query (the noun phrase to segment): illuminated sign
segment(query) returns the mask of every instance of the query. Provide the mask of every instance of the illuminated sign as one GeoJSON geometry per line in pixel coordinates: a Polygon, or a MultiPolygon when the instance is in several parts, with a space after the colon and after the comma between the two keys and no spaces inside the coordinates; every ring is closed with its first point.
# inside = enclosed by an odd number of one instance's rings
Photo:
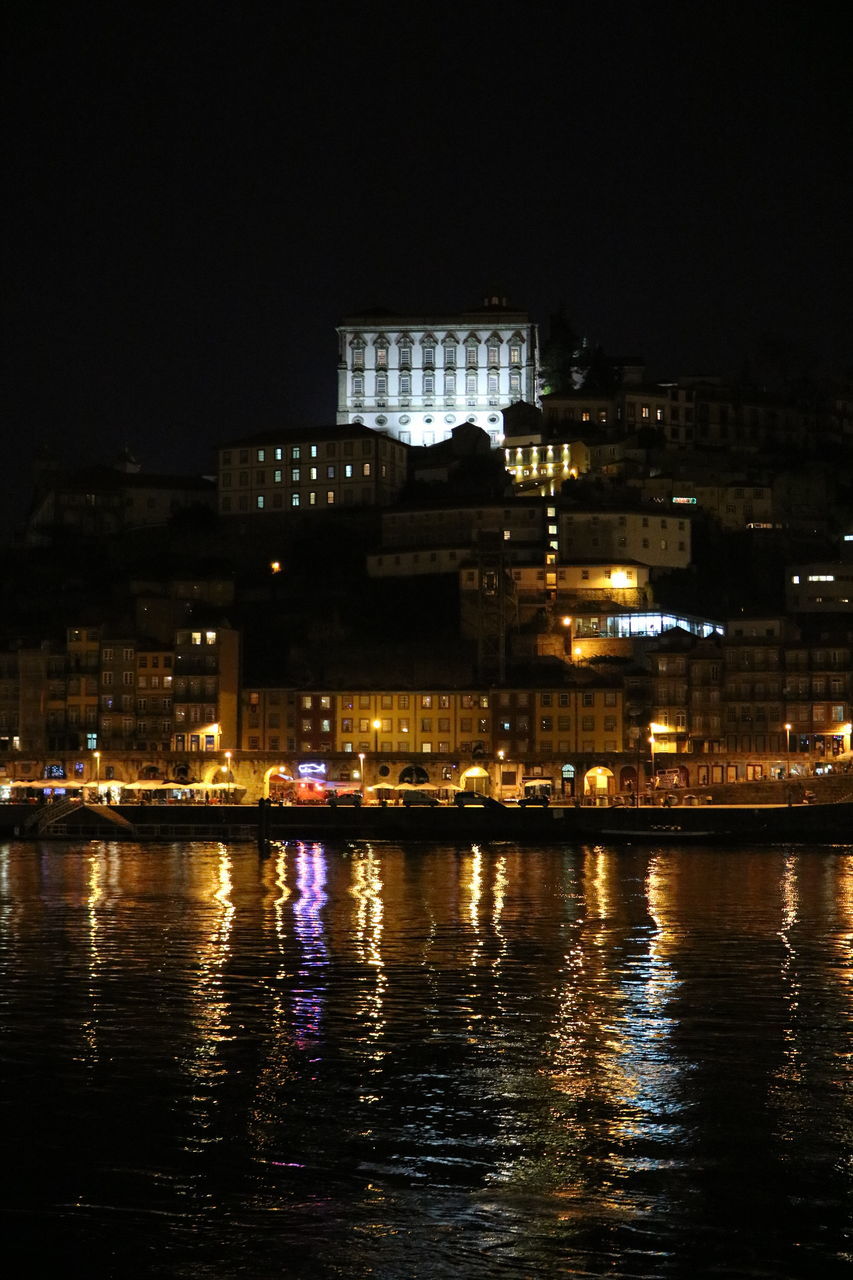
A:
{"type": "Polygon", "coordinates": [[[326,774],[326,764],[323,762],[307,762],[302,764],[298,765],[298,772],[300,776],[309,778],[326,774]]]}
{"type": "Polygon", "coordinates": [[[696,504],[697,501],[696,497],[689,497],[673,496],[671,501],[675,504],[696,504]]]}

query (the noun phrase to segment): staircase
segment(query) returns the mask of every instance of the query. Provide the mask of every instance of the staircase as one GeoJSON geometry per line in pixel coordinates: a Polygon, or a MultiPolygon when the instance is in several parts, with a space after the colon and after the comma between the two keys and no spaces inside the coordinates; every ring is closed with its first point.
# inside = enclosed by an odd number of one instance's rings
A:
{"type": "Polygon", "coordinates": [[[127,835],[136,835],[136,828],[127,818],[108,806],[101,804],[93,805],[74,799],[65,799],[40,808],[24,822],[22,832],[32,835],[40,835],[49,833],[53,835],[65,834],[73,836],[87,826],[86,822],[78,820],[78,815],[91,815],[95,820],[95,826],[100,827],[106,824],[120,830],[127,835]],[[72,822],[67,822],[72,813],[76,819],[72,822]]]}
{"type": "Polygon", "coordinates": [[[22,825],[22,833],[33,834],[40,833],[56,821],[62,821],[72,812],[77,810],[80,806],[79,800],[75,797],[56,801],[48,805],[41,806],[28,816],[22,825]]]}
{"type": "Polygon", "coordinates": [[[82,807],[94,814],[105,819],[114,826],[121,829],[129,834],[135,834],[135,827],[133,823],[115,810],[106,805],[101,804],[97,805],[90,805],[86,804],[82,807]]]}

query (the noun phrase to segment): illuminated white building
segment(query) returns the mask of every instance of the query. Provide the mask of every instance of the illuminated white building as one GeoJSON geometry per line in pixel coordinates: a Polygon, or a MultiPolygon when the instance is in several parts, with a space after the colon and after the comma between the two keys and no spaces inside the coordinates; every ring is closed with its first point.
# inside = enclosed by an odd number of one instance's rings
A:
{"type": "Polygon", "coordinates": [[[526,312],[511,308],[504,297],[486,297],[481,307],[456,314],[401,316],[382,311],[349,316],[339,328],[338,395],[337,424],[359,423],[412,445],[431,445],[449,437],[453,427],[468,421],[487,431],[494,445],[501,443],[503,432],[501,408],[521,400],[536,404],[538,393],[538,331],[526,312]]]}

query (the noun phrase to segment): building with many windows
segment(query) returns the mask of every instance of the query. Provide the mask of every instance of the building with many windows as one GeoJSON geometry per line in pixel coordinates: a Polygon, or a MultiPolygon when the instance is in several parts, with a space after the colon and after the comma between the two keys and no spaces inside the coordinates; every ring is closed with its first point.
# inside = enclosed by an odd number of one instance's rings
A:
{"type": "Polygon", "coordinates": [[[569,439],[591,428],[615,427],[630,432],[653,426],[672,449],[691,449],[697,445],[750,452],[769,447],[801,448],[815,428],[815,414],[811,408],[789,404],[777,396],[723,385],[718,378],[688,378],[676,382],[636,384],[626,383],[607,394],[586,389],[544,396],[543,401],[543,439],[569,439]]]}
{"type": "Polygon", "coordinates": [[[790,614],[820,613],[847,614],[853,613],[853,562],[829,562],[791,565],[786,572],[785,589],[786,607],[790,614]]]}
{"type": "Polygon", "coordinates": [[[101,644],[99,674],[99,711],[98,722],[99,746],[116,750],[128,750],[134,747],[136,740],[136,702],[137,670],[136,645],[132,637],[120,637],[101,644]]]}
{"type": "Polygon", "coordinates": [[[357,423],[292,431],[268,431],[224,444],[218,451],[218,500],[220,515],[254,515],[370,505],[388,505],[396,499],[407,480],[407,449],[399,441],[357,423]]]}
{"type": "Polygon", "coordinates": [[[653,503],[677,516],[679,512],[700,511],[714,518],[723,529],[773,528],[775,516],[773,487],[760,478],[721,474],[714,478],[708,476],[708,461],[699,461],[696,466],[697,474],[702,468],[706,474],[700,478],[682,478],[676,475],[645,477],[633,483],[646,503],[653,503]]]}
{"type": "Polygon", "coordinates": [[[172,649],[145,644],[136,647],[136,709],[135,748],[152,752],[169,750],[172,727],[174,656],[172,649]]]}
{"type": "Polygon", "coordinates": [[[418,756],[525,756],[622,751],[623,747],[623,696],[620,678],[598,675],[588,668],[567,668],[561,683],[554,687],[533,687],[397,690],[324,691],[262,688],[243,690],[241,747],[244,751],[283,752],[299,758],[313,755],[418,756]]]}
{"type": "Polygon", "coordinates": [[[559,513],[559,543],[562,560],[567,563],[588,559],[633,561],[651,568],[686,568],[691,561],[691,521],[686,515],[632,510],[610,511],[590,510],[586,511],[561,509],[559,513]]]}
{"type": "MultiPolygon", "coordinates": [[[[67,746],[94,749],[98,744],[99,724],[98,720],[101,690],[100,677],[102,630],[100,626],[69,627],[66,633],[66,652],[67,676],[64,732],[68,735],[66,739],[67,746]]],[[[22,695],[25,682],[22,678],[22,695]]]]}
{"type": "Polygon", "coordinates": [[[212,509],[215,504],[215,485],[208,477],[153,474],[145,473],[131,460],[119,467],[96,466],[80,469],[40,469],[32,504],[27,516],[26,541],[31,546],[48,546],[60,543],[70,535],[92,537],[113,536],[128,530],[166,526],[177,513],[197,508],[212,509]]]}
{"type": "MultiPolygon", "coordinates": [[[[240,673],[240,637],[238,632],[226,625],[198,626],[180,629],[175,635],[174,676],[169,678],[173,699],[173,750],[177,752],[216,752],[236,746],[238,738],[239,683],[240,673]]],[[[149,688],[153,689],[151,673],[149,688]]]]}
{"type": "Polygon", "coordinates": [[[375,311],[347,316],[338,330],[339,341],[337,422],[358,422],[411,445],[429,445],[448,438],[455,425],[469,421],[484,429],[496,446],[503,436],[502,406],[523,400],[534,404],[538,394],[538,330],[525,311],[512,308],[505,297],[489,296],[477,307],[463,312],[414,316],[375,311]]]}

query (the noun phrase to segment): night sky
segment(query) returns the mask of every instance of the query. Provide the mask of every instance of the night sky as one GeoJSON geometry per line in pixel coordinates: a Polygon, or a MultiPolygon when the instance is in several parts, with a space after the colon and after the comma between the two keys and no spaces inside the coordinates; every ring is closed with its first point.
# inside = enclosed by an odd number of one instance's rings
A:
{"type": "Polygon", "coordinates": [[[148,470],[210,471],[217,442],[269,426],[333,421],[336,385],[335,325],[345,313],[377,304],[400,310],[459,309],[497,287],[544,325],[562,305],[579,331],[614,354],[642,354],[652,375],[729,371],[749,352],[784,343],[795,359],[848,370],[853,364],[851,217],[851,31],[832,27],[830,5],[588,3],[561,9],[498,3],[465,6],[268,4],[93,6],[11,5],[5,41],[7,224],[5,241],[6,390],[3,437],[7,492],[28,495],[33,448],[44,442],[64,461],[108,461],[126,444],[148,470]]]}

